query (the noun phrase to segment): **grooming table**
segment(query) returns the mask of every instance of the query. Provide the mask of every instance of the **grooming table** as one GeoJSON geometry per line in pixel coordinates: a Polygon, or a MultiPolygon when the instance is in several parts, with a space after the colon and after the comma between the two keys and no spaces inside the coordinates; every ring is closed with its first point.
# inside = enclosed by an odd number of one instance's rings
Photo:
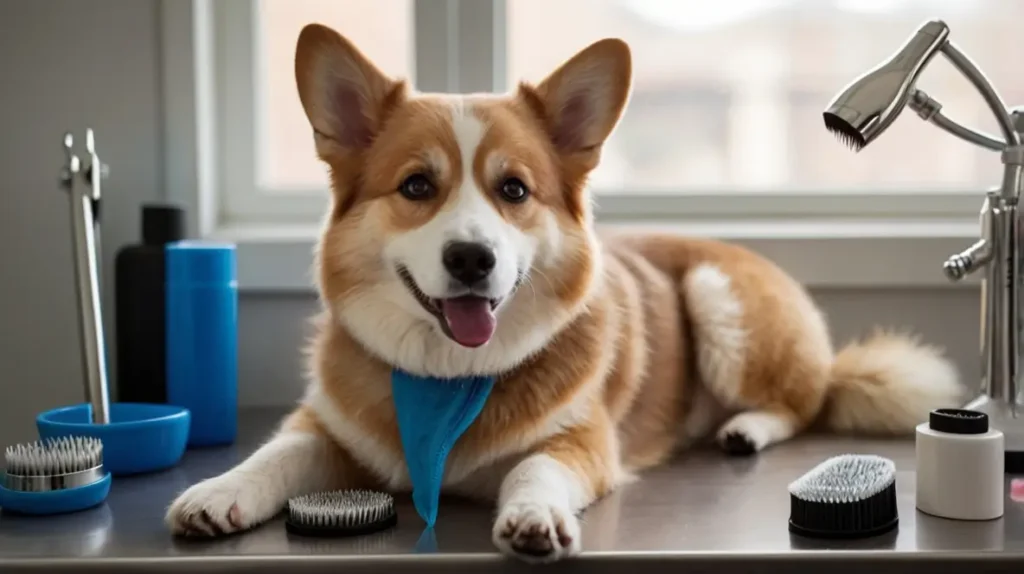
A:
{"type": "MultiPolygon", "coordinates": [[[[869,571],[873,574],[926,571],[930,574],[972,572],[1019,572],[1024,560],[1024,504],[1008,501],[1003,519],[979,523],[949,521],[921,514],[914,508],[914,449],[912,440],[887,441],[807,436],[776,446],[751,459],[731,459],[713,450],[690,452],[597,503],[583,515],[583,555],[555,568],[588,573],[657,572],[735,574],[773,571],[840,574],[869,571]],[[789,502],[786,484],[829,456],[848,452],[878,454],[892,458],[898,466],[899,530],[879,538],[846,542],[825,542],[791,537],[787,529],[789,502]]],[[[106,505],[88,511],[57,517],[34,518],[0,515],[0,573],[11,574],[26,572],[165,572],[170,573],[237,572],[274,574],[475,572],[536,571],[531,567],[498,554],[490,540],[493,509],[458,501],[443,501],[432,551],[421,541],[422,523],[407,499],[399,499],[399,525],[391,531],[356,539],[301,539],[287,536],[280,518],[248,532],[212,541],[183,541],[172,538],[163,523],[165,509],[176,494],[197,481],[229,469],[261,443],[284,414],[282,410],[242,410],[239,441],[231,447],[188,451],[179,467],[153,475],[116,479],[106,505]]]]}

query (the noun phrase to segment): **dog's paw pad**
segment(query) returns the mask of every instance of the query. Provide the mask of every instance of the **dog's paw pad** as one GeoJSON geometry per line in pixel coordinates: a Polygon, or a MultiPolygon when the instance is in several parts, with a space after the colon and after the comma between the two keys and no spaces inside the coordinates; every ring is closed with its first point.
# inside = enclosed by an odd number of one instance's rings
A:
{"type": "Polygon", "coordinates": [[[785,416],[775,413],[763,411],[748,411],[739,413],[725,423],[716,434],[716,440],[721,449],[728,454],[736,456],[749,456],[761,451],[771,444],[776,443],[789,437],[792,433],[792,420],[785,416]]]}
{"type": "Polygon", "coordinates": [[[758,451],[756,445],[742,430],[734,430],[722,433],[719,439],[719,445],[725,453],[735,456],[749,456],[754,454],[758,451]]]}
{"type": "Polygon", "coordinates": [[[222,476],[199,483],[186,490],[170,505],[164,520],[174,535],[194,537],[211,537],[227,535],[250,527],[253,523],[252,505],[249,500],[253,495],[249,486],[234,480],[228,476],[222,476]]]}
{"type": "Polygon", "coordinates": [[[550,562],[578,554],[580,547],[580,532],[577,518],[569,511],[548,505],[533,503],[513,503],[505,506],[494,526],[494,542],[499,549],[506,554],[520,558],[528,562],[550,562]]]}

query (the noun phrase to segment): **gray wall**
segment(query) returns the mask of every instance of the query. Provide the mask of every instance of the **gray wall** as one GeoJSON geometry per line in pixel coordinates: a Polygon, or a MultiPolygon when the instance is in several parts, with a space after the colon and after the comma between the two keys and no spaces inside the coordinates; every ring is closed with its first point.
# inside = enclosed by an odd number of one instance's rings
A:
{"type": "MultiPolygon", "coordinates": [[[[68,199],[56,183],[65,158],[60,144],[64,131],[72,130],[81,151],[87,123],[96,130],[98,151],[111,166],[110,185],[105,188],[102,237],[105,284],[111,284],[112,257],[118,247],[138,234],[138,205],[157,197],[160,178],[160,88],[158,84],[157,19],[156,0],[3,0],[0,5],[0,164],[3,223],[0,227],[0,267],[4,276],[0,286],[0,372],[3,398],[0,402],[0,437],[6,441],[27,438],[35,432],[33,418],[40,410],[84,400],[80,362],[68,199]]],[[[107,309],[113,307],[108,288],[104,301],[107,309]]]]}
{"type": "MultiPolygon", "coordinates": [[[[1,0],[0,11],[0,164],[3,223],[0,227],[0,321],[0,444],[34,437],[33,417],[38,411],[83,400],[75,305],[67,198],[56,187],[57,178],[63,159],[58,142],[67,128],[81,135],[87,123],[96,129],[101,153],[113,170],[105,192],[103,237],[105,277],[108,286],[114,252],[137,236],[139,203],[160,197],[162,186],[158,0],[1,0]]],[[[965,373],[974,378],[977,372],[978,302],[976,290],[940,289],[932,290],[833,290],[814,293],[833,321],[836,338],[845,340],[877,323],[911,327],[950,350],[965,373]]],[[[306,319],[316,306],[311,296],[242,296],[240,321],[241,401],[248,405],[285,404],[296,399],[301,389],[299,350],[306,334],[306,319]]],[[[113,307],[108,289],[105,300],[108,311],[113,307]]]]}

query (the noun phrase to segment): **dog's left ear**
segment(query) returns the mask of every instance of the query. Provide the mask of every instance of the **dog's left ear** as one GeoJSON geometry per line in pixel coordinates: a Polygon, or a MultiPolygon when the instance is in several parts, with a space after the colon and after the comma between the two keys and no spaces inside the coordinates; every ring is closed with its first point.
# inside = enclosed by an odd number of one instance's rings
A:
{"type": "Polygon", "coordinates": [[[520,95],[538,107],[556,149],[562,154],[575,154],[583,152],[597,152],[619,121],[629,97],[632,76],[630,48],[623,40],[608,38],[596,42],[585,48],[564,63],[534,88],[524,84],[520,86],[520,95]]]}

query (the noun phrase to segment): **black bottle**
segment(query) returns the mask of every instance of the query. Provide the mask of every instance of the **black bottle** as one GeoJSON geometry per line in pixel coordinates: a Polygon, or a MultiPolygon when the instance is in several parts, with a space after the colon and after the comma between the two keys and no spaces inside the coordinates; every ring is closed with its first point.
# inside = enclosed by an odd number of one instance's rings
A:
{"type": "Polygon", "coordinates": [[[124,246],[118,253],[115,260],[115,309],[117,360],[117,394],[119,402],[166,403],[165,340],[165,244],[183,239],[185,224],[184,212],[181,208],[165,205],[143,205],[142,210],[142,244],[124,246]]]}

